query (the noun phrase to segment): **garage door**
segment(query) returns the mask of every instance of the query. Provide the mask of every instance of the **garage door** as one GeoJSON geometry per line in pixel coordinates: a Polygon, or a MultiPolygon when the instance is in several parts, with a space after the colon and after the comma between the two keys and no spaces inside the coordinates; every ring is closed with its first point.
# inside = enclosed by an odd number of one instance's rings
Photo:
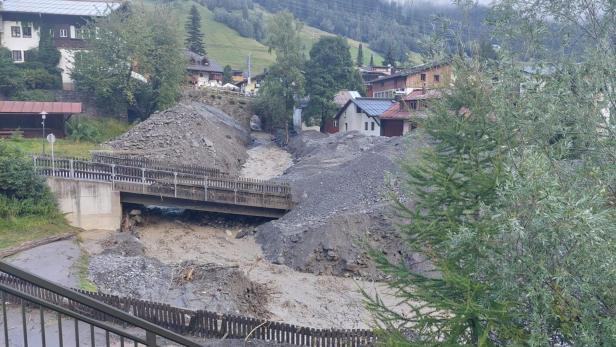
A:
{"type": "Polygon", "coordinates": [[[398,136],[402,136],[403,134],[403,129],[404,127],[403,120],[381,120],[381,136],[391,137],[398,136]]]}

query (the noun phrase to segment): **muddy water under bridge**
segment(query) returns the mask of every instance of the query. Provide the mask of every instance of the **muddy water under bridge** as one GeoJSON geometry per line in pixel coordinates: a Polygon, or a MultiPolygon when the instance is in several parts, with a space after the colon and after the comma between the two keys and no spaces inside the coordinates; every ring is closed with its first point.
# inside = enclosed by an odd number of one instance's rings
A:
{"type": "Polygon", "coordinates": [[[121,203],[150,205],[231,214],[275,218],[279,218],[293,207],[290,185],[284,182],[267,181],[230,176],[216,169],[205,167],[173,165],[131,157],[115,156],[94,154],[92,159],[87,159],[41,156],[32,156],[35,171],[42,176],[48,177],[48,184],[58,199],[61,210],[65,213],[72,224],[87,229],[114,229],[122,221],[121,203]],[[109,227],[96,227],[98,223],[109,227]]]}

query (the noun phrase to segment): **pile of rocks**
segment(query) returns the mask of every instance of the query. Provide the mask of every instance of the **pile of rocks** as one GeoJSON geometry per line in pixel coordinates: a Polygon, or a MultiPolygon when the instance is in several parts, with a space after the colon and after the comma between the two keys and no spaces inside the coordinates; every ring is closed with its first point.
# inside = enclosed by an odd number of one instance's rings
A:
{"type": "Polygon", "coordinates": [[[367,255],[369,248],[381,249],[394,261],[405,261],[410,264],[418,261],[419,255],[406,253],[392,221],[392,209],[388,193],[397,194],[404,200],[400,187],[404,177],[399,165],[401,160],[416,160],[418,149],[428,145],[425,136],[419,133],[403,138],[368,137],[357,133],[329,135],[307,132],[293,142],[291,148],[296,157],[296,163],[282,178],[290,181],[298,205],[283,218],[268,223],[257,228],[257,239],[269,260],[284,264],[299,270],[322,274],[357,276],[378,279],[382,277],[367,255]]]}
{"type": "Polygon", "coordinates": [[[170,109],[152,114],[148,119],[138,124],[126,133],[108,143],[115,151],[142,156],[149,159],[166,161],[171,164],[198,165],[218,168],[222,171],[237,175],[241,166],[247,158],[246,147],[250,140],[246,126],[218,109],[198,102],[179,103],[170,109]]]}

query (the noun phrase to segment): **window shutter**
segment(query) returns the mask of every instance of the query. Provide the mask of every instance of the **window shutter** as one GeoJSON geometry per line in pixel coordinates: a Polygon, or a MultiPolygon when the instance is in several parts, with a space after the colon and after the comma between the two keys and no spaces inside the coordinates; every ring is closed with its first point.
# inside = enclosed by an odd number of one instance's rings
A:
{"type": "Polygon", "coordinates": [[[70,38],[72,39],[76,38],[76,30],[75,26],[71,25],[70,28],[70,38]]]}

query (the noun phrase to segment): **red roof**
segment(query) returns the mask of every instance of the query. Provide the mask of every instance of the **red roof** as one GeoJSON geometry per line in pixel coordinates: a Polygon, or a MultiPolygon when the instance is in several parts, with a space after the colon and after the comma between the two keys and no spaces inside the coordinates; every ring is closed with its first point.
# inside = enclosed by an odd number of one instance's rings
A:
{"type": "Polygon", "coordinates": [[[400,102],[396,102],[379,116],[380,119],[409,119],[410,117],[410,112],[407,110],[401,110],[401,107],[400,102]]]}
{"type": "Polygon", "coordinates": [[[406,101],[416,100],[420,100],[436,98],[441,98],[442,94],[439,90],[429,89],[427,90],[419,89],[413,91],[407,95],[403,98],[406,101]]]}
{"type": "Polygon", "coordinates": [[[30,114],[35,113],[40,113],[44,111],[50,114],[66,114],[82,113],[82,103],[56,102],[43,102],[21,101],[0,101],[0,113],[11,113],[13,114],[26,113],[30,114]]]}

